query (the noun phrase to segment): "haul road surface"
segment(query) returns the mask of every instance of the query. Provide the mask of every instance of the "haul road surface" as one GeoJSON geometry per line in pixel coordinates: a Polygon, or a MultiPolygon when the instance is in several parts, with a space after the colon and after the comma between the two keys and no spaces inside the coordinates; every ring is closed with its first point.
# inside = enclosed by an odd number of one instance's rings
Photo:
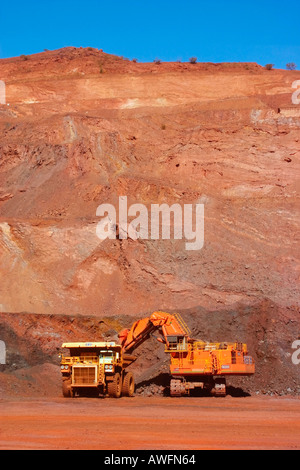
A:
{"type": "Polygon", "coordinates": [[[241,398],[180,398],[152,397],[148,398],[136,396],[135,398],[109,399],[96,399],[82,398],[67,400],[59,398],[43,399],[0,399],[0,450],[171,450],[234,449],[300,449],[300,398],[251,397],[241,398]]]}

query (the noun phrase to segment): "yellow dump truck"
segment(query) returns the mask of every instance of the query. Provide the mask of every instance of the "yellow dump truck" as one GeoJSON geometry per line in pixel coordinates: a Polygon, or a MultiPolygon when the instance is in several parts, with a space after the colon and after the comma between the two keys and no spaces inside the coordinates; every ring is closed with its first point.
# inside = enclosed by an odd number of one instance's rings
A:
{"type": "Polygon", "coordinates": [[[63,396],[67,398],[75,397],[77,395],[88,395],[92,392],[98,395],[108,396],[114,398],[119,398],[122,396],[133,396],[135,387],[134,378],[132,373],[125,370],[136,358],[124,353],[121,346],[113,342],[90,342],[88,343],[66,343],[62,345],[63,353],[61,357],[61,369],[63,384],[63,396]]]}

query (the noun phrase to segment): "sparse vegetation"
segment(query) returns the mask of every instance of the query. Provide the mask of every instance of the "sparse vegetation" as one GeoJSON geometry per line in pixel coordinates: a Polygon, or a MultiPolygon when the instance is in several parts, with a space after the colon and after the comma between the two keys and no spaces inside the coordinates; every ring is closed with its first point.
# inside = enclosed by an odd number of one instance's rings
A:
{"type": "Polygon", "coordinates": [[[191,64],[196,64],[197,62],[197,58],[195,57],[191,57],[189,61],[191,64]]]}
{"type": "Polygon", "coordinates": [[[159,59],[155,59],[154,62],[156,65],[160,65],[161,64],[161,60],[159,59]]]}
{"type": "Polygon", "coordinates": [[[286,65],[287,70],[296,70],[297,67],[295,63],[293,62],[289,63],[286,65]]]}
{"type": "Polygon", "coordinates": [[[137,63],[139,61],[135,58],[131,60],[133,61],[131,62],[137,63]]]}
{"type": "Polygon", "coordinates": [[[28,57],[27,56],[23,54],[23,55],[20,56],[21,59],[25,61],[29,60],[28,59],[28,57]]]}
{"type": "Polygon", "coordinates": [[[273,70],[274,64],[266,64],[265,69],[268,70],[273,70]]]}

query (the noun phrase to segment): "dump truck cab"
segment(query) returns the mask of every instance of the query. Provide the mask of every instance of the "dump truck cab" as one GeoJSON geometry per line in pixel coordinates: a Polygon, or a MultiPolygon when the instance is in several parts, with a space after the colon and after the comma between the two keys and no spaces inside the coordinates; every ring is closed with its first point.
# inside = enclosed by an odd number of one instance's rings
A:
{"type": "Polygon", "coordinates": [[[134,392],[134,381],[131,373],[124,370],[136,359],[123,355],[122,347],[114,342],[89,342],[87,343],[64,343],[62,346],[63,353],[61,359],[61,370],[63,382],[63,395],[66,397],[73,397],[77,395],[86,395],[92,392],[98,395],[108,395],[112,397],[118,398],[122,395],[132,396],[134,392]]]}

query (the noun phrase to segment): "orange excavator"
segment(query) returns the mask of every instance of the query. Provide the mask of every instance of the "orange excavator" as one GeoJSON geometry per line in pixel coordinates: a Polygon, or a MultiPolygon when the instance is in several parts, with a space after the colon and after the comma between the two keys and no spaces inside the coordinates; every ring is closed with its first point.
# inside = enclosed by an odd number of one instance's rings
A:
{"type": "Polygon", "coordinates": [[[191,390],[198,388],[207,390],[215,396],[226,396],[226,376],[252,376],[255,372],[255,366],[253,358],[248,353],[247,345],[239,342],[231,343],[224,342],[220,343],[209,343],[191,338],[189,329],[179,314],[170,314],[163,312],[155,312],[149,317],[135,322],[131,328],[122,331],[119,335],[120,342],[124,354],[130,354],[156,331],[162,335],[156,339],[165,345],[165,352],[170,354],[170,373],[172,378],[170,384],[170,395],[176,397],[190,394],[191,390]]]}

